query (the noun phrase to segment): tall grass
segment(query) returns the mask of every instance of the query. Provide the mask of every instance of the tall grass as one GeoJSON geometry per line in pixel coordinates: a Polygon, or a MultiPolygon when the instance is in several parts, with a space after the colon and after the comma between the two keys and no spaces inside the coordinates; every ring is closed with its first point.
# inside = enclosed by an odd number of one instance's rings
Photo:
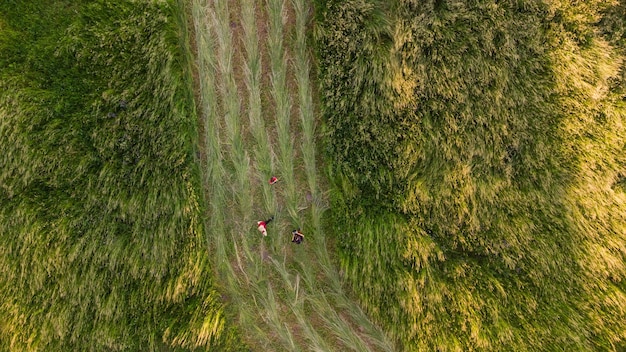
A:
{"type": "Polygon", "coordinates": [[[623,294],[624,252],[615,249],[624,245],[623,193],[614,186],[624,165],[621,155],[626,141],[618,135],[626,115],[622,101],[624,82],[619,80],[624,54],[609,45],[595,27],[607,5],[596,1],[583,4],[517,2],[504,4],[489,1],[473,4],[458,1],[386,4],[361,1],[329,2],[320,7],[323,26],[318,28],[321,92],[328,131],[327,140],[333,183],[333,230],[347,234],[340,246],[342,268],[367,312],[383,324],[404,350],[470,350],[519,349],[618,350],[624,346],[622,305],[613,300],[623,294]]]}
{"type": "Polygon", "coordinates": [[[283,29],[286,19],[285,0],[267,0],[267,7],[269,27],[268,46],[271,73],[272,95],[274,99],[276,118],[276,127],[278,138],[279,156],[281,175],[285,179],[284,194],[286,195],[287,211],[294,226],[298,226],[298,203],[297,192],[295,184],[293,159],[294,155],[293,141],[291,127],[291,100],[287,85],[287,68],[283,41],[284,33],[283,29]]]}
{"type": "MultiPolygon", "coordinates": [[[[253,326],[270,324],[272,331],[280,331],[281,341],[291,341],[289,331],[285,330],[282,321],[276,320],[280,315],[277,311],[270,286],[261,284],[262,277],[266,274],[248,238],[253,228],[253,193],[250,186],[251,167],[243,136],[243,115],[236,79],[236,69],[233,63],[236,45],[231,28],[231,11],[226,2],[206,4],[208,19],[199,14],[198,23],[209,22],[208,26],[203,28],[214,41],[215,45],[199,48],[199,56],[212,57],[215,65],[202,67],[220,79],[212,80],[213,87],[207,87],[209,91],[218,87],[216,99],[212,104],[221,108],[216,110],[214,125],[216,128],[210,137],[224,151],[223,158],[209,159],[207,163],[220,165],[222,160],[227,161],[221,179],[215,179],[210,188],[226,189],[225,197],[208,199],[218,211],[212,215],[223,216],[226,220],[226,226],[217,234],[219,245],[224,246],[220,251],[221,255],[217,259],[225,269],[222,274],[225,278],[232,305],[238,307],[239,321],[252,333],[248,338],[249,343],[268,347],[275,345],[266,332],[253,326]],[[270,319],[264,319],[264,315],[258,315],[257,311],[266,311],[270,319]]],[[[249,92],[248,115],[250,123],[255,125],[252,134],[259,147],[252,154],[265,160],[271,160],[269,143],[262,124],[260,99],[259,64],[260,59],[257,46],[249,38],[245,43],[249,56],[245,61],[248,71],[245,75],[246,83],[249,92]]],[[[253,4],[249,2],[242,5],[242,11],[248,11],[248,21],[254,12],[253,4]]],[[[247,32],[248,38],[252,35],[248,27],[247,32]]],[[[255,24],[248,22],[249,27],[255,24]]],[[[259,250],[264,251],[262,245],[259,250]]]]}
{"type": "Polygon", "coordinates": [[[263,185],[263,198],[265,202],[265,208],[271,213],[275,213],[276,209],[275,205],[274,194],[265,184],[268,179],[274,175],[273,154],[268,135],[266,126],[262,116],[261,83],[262,66],[256,18],[257,9],[253,0],[243,2],[241,10],[242,25],[244,32],[244,46],[246,54],[245,79],[246,85],[249,93],[248,102],[248,110],[250,130],[256,143],[255,153],[255,157],[257,168],[260,173],[257,181],[263,185]]]}
{"type": "Polygon", "coordinates": [[[204,1],[193,1],[193,15],[198,55],[198,67],[200,86],[200,112],[203,120],[205,153],[207,161],[204,181],[208,186],[207,203],[210,207],[210,217],[208,222],[207,237],[216,244],[210,247],[217,252],[217,256],[222,259],[217,263],[221,269],[225,270],[227,256],[225,238],[222,234],[226,232],[225,215],[223,206],[226,202],[227,193],[223,181],[227,174],[221,162],[224,157],[220,142],[220,120],[218,106],[218,95],[216,87],[216,79],[214,71],[217,59],[213,56],[215,43],[208,23],[199,20],[209,16],[209,7],[204,1]]]}
{"type": "Polygon", "coordinates": [[[239,340],[224,318],[222,305],[212,283],[211,266],[204,246],[200,196],[196,194],[200,181],[194,158],[197,131],[186,45],[185,14],[174,2],[57,2],[52,4],[25,1],[0,4],[2,59],[0,103],[0,143],[4,146],[0,182],[0,220],[2,248],[0,285],[2,324],[0,331],[1,350],[138,350],[214,348],[239,351],[239,340]]]}
{"type": "Polygon", "coordinates": [[[292,2],[295,14],[295,26],[294,63],[294,67],[298,90],[298,104],[303,136],[301,148],[309,190],[316,200],[320,197],[317,182],[317,175],[315,147],[315,120],[311,88],[310,73],[310,52],[308,51],[307,34],[307,22],[309,19],[309,14],[310,7],[306,1],[298,0],[293,0],[292,2]]]}
{"type": "Polygon", "coordinates": [[[217,41],[217,63],[220,76],[219,86],[221,91],[224,118],[224,124],[226,128],[226,142],[232,149],[231,154],[234,171],[237,202],[241,210],[241,215],[251,214],[252,208],[252,195],[250,191],[249,177],[249,158],[243,144],[243,131],[241,127],[241,110],[239,92],[235,79],[233,63],[234,45],[230,26],[228,2],[223,1],[215,2],[215,12],[211,13],[217,41]]]}
{"type": "MultiPolygon", "coordinates": [[[[305,193],[297,191],[297,184],[310,177],[310,184],[317,185],[315,172],[299,177],[294,171],[298,153],[293,145],[300,128],[292,125],[292,103],[299,103],[298,93],[306,103],[310,92],[308,74],[306,51],[300,50],[300,93],[288,89],[289,74],[287,56],[291,47],[283,42],[288,37],[288,3],[283,1],[267,2],[267,8],[256,8],[254,1],[244,1],[238,8],[229,3],[205,3],[206,12],[196,11],[196,29],[206,31],[208,35],[198,35],[207,44],[198,45],[198,57],[210,64],[201,64],[200,69],[212,72],[200,76],[208,78],[203,86],[212,100],[206,110],[215,121],[207,121],[206,125],[213,129],[207,137],[207,148],[221,147],[221,154],[207,149],[209,171],[218,166],[223,179],[210,178],[208,201],[215,210],[210,216],[223,216],[225,225],[221,234],[216,232],[218,246],[226,246],[215,259],[221,263],[224,288],[232,307],[236,306],[238,321],[249,333],[246,338],[248,345],[271,350],[320,350],[345,349],[344,342],[359,341],[359,334],[337,312],[322,320],[316,312],[311,320],[311,306],[323,307],[327,313],[337,309],[326,299],[319,283],[314,255],[287,248],[290,228],[310,221],[310,217],[300,212],[305,193]],[[266,216],[265,212],[275,213],[276,219],[268,228],[270,238],[260,238],[254,227],[254,216],[266,216]],[[266,19],[269,24],[269,37],[260,37],[258,29],[266,19]],[[278,184],[270,187],[266,179],[275,172],[281,178],[278,184]],[[344,339],[335,337],[331,330],[338,326],[343,327],[344,339]],[[268,89],[270,100],[266,110],[261,92],[268,89]],[[310,264],[300,273],[293,268],[296,262],[310,264]],[[210,196],[217,189],[226,190],[224,199],[210,196]],[[278,149],[278,168],[273,170],[274,148],[278,149]],[[243,58],[242,66],[234,65],[234,58],[243,58]],[[245,134],[237,141],[234,131],[245,134]],[[235,102],[240,96],[245,97],[245,103],[235,102]],[[264,54],[270,59],[264,64],[261,60],[264,54]],[[250,185],[260,183],[259,187],[251,190],[250,185]]],[[[312,103],[304,107],[308,111],[300,121],[313,127],[312,103]]],[[[307,165],[314,165],[314,146],[308,146],[310,160],[307,165]]],[[[313,128],[309,128],[308,141],[314,141],[313,128]]],[[[311,240],[317,247],[324,246],[323,240],[311,240]]],[[[308,14],[300,10],[300,24],[308,14]]],[[[363,325],[368,333],[372,325],[366,321],[363,325]]],[[[341,310],[355,309],[346,305],[341,310]]],[[[326,254],[325,262],[331,265],[326,254]]]]}
{"type": "MultiPolygon", "coordinates": [[[[381,350],[393,350],[392,345],[383,334],[378,334],[375,329],[371,328],[371,324],[365,314],[346,297],[336,269],[328,256],[324,231],[321,220],[326,207],[323,203],[317,180],[318,176],[316,161],[316,135],[315,118],[312,97],[310,73],[309,46],[307,42],[307,26],[311,9],[307,1],[292,0],[295,16],[295,38],[293,47],[294,55],[294,69],[298,90],[298,103],[302,134],[301,148],[307,181],[312,200],[310,204],[312,225],[310,229],[315,233],[315,240],[318,244],[315,249],[316,259],[320,264],[327,280],[334,291],[333,295],[328,294],[333,297],[334,305],[346,308],[354,321],[372,336],[376,336],[375,340],[381,350]]],[[[332,315],[335,320],[327,320],[328,324],[334,326],[333,330],[338,332],[338,338],[344,340],[348,345],[363,348],[363,344],[359,337],[347,333],[348,328],[341,319],[332,312],[323,313],[324,319],[329,319],[332,315]]],[[[323,311],[329,308],[320,308],[331,306],[324,296],[320,296],[320,300],[312,302],[323,311]]],[[[302,267],[306,267],[306,263],[301,263],[302,267]]]]}

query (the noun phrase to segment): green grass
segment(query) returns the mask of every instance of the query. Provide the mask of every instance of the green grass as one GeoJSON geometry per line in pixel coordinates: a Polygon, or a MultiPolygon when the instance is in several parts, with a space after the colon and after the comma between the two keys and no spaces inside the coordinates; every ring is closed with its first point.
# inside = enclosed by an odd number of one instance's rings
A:
{"type": "Polygon", "coordinates": [[[623,188],[616,186],[624,173],[624,86],[623,5],[592,2],[582,4],[484,1],[469,3],[458,1],[421,2],[329,1],[318,3],[316,38],[318,47],[320,92],[327,131],[326,148],[332,183],[330,230],[347,235],[339,245],[342,269],[364,308],[406,350],[619,350],[624,348],[625,209],[623,188]]]}
{"type": "MultiPolygon", "coordinates": [[[[307,146],[309,160],[303,160],[293,142],[301,138],[314,142],[314,120],[308,66],[308,52],[302,49],[308,12],[304,2],[298,12],[292,10],[289,2],[272,0],[267,2],[246,1],[239,3],[196,1],[194,17],[198,43],[198,64],[204,92],[199,93],[207,132],[205,176],[209,207],[208,219],[223,218],[223,227],[210,232],[210,240],[216,248],[216,262],[223,285],[222,291],[236,310],[233,317],[248,333],[245,343],[253,349],[296,351],[301,350],[391,350],[383,335],[377,331],[357,307],[345,299],[340,307],[326,297],[326,284],[320,280],[325,274],[332,275],[337,283],[337,275],[325,251],[324,235],[319,226],[322,206],[307,205],[306,193],[319,194],[318,190],[303,188],[299,185],[317,185],[317,175],[315,171],[315,144],[307,146]],[[301,225],[309,234],[306,246],[298,247],[290,243],[290,230],[301,225]],[[269,225],[267,238],[260,237],[254,222],[275,214],[276,220],[269,225]],[[291,17],[299,24],[300,51],[294,55],[291,37],[292,30],[291,17]],[[292,55],[297,56],[299,75],[297,80],[292,74],[292,55]],[[371,335],[371,343],[352,344],[364,335],[371,335]],[[273,174],[281,180],[273,187],[266,182],[273,174]],[[355,329],[353,319],[339,314],[360,318],[361,329],[355,329]],[[303,164],[309,165],[309,173],[297,173],[303,164]],[[210,177],[216,168],[220,170],[220,179],[210,177]],[[235,143],[237,137],[232,131],[242,132],[242,137],[235,143]],[[216,192],[224,197],[210,196],[216,192]],[[211,148],[219,148],[220,154],[211,148]],[[259,28],[268,28],[266,33],[259,28]]],[[[339,285],[331,295],[342,296],[339,285]]]]}
{"type": "Polygon", "coordinates": [[[240,350],[239,340],[234,329],[226,323],[220,298],[212,283],[212,271],[203,233],[199,172],[194,161],[197,139],[197,129],[186,43],[184,6],[173,2],[57,2],[45,4],[34,1],[11,1],[0,4],[0,86],[0,142],[3,146],[0,180],[1,303],[0,350],[136,350],[216,348],[224,350],[240,350]]]}
{"type": "Polygon", "coordinates": [[[626,171],[624,7],[621,3],[500,1],[316,1],[314,22],[311,2],[303,0],[58,2],[10,1],[0,5],[0,269],[0,350],[268,350],[272,351],[513,350],[621,350],[625,348],[626,171]],[[255,221],[276,215],[266,239],[256,231],[255,221]],[[307,237],[303,245],[290,244],[290,230],[300,226],[307,237]],[[314,95],[320,93],[322,120],[316,111],[314,95]],[[266,181],[274,174],[281,180],[272,187],[266,181]],[[318,60],[309,57],[315,40],[318,60]]]}
{"type": "Polygon", "coordinates": [[[276,115],[275,120],[278,142],[280,172],[285,181],[282,188],[286,201],[286,210],[294,227],[301,226],[298,221],[298,203],[294,169],[294,138],[291,126],[291,112],[292,104],[287,83],[287,65],[283,40],[286,17],[286,0],[268,0],[267,5],[269,28],[268,41],[269,63],[271,72],[270,77],[272,88],[272,95],[276,115]]]}

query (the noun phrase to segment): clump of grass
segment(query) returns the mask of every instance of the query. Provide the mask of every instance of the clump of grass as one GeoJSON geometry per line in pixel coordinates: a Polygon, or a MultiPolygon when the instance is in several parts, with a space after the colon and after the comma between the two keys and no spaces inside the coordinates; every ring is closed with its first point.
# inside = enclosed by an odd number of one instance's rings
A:
{"type": "Polygon", "coordinates": [[[265,186],[266,181],[273,175],[273,165],[272,150],[264,121],[262,115],[261,86],[261,75],[262,71],[261,62],[261,56],[258,43],[259,39],[257,32],[256,13],[255,1],[249,0],[242,4],[241,12],[242,24],[244,32],[244,46],[246,53],[245,81],[249,92],[248,103],[249,126],[256,143],[255,152],[254,156],[259,174],[257,181],[264,185],[263,190],[263,195],[265,203],[265,207],[271,213],[276,213],[274,196],[269,187],[265,186]]]}
{"type": "Polygon", "coordinates": [[[227,2],[217,2],[215,6],[215,12],[210,12],[217,42],[217,65],[220,76],[219,85],[222,99],[224,124],[226,128],[226,142],[232,149],[231,155],[237,190],[235,194],[237,198],[237,202],[241,209],[241,214],[250,214],[252,209],[252,198],[248,175],[250,167],[249,160],[243,141],[243,131],[241,125],[241,108],[238,88],[235,80],[233,63],[234,45],[230,25],[230,13],[227,2]]]}
{"type": "Polygon", "coordinates": [[[319,192],[317,182],[317,175],[315,145],[315,120],[313,103],[312,98],[310,74],[310,64],[307,37],[307,22],[309,19],[308,13],[310,9],[305,1],[293,0],[292,2],[295,14],[295,33],[294,56],[294,67],[298,90],[298,104],[302,130],[303,138],[301,145],[302,157],[305,167],[309,189],[315,200],[319,199],[319,192]]]}

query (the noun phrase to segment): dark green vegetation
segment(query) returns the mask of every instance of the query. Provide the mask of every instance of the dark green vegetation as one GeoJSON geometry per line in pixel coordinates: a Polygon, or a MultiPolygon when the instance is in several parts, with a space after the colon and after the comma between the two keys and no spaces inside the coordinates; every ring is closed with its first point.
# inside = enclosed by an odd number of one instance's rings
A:
{"type": "Polygon", "coordinates": [[[348,1],[318,1],[316,37],[322,106],[327,132],[326,152],[332,165],[332,232],[342,235],[339,246],[342,269],[363,306],[405,350],[513,350],[623,350],[626,346],[626,193],[626,98],[624,74],[625,2],[511,1],[390,1],[352,0],[348,1]]]}
{"type": "Polygon", "coordinates": [[[198,132],[185,50],[184,16],[180,4],[162,1],[1,1],[0,6],[0,317],[0,350],[81,351],[135,351],[207,348],[224,351],[241,349],[235,330],[225,324],[222,305],[212,282],[199,199],[199,174],[193,157],[198,132]]]}

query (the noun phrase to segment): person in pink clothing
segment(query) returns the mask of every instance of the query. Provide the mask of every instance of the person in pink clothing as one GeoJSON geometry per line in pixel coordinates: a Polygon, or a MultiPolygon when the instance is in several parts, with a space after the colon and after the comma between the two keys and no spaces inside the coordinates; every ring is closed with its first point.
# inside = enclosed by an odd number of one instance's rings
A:
{"type": "Polygon", "coordinates": [[[274,218],[272,215],[270,218],[264,221],[258,221],[257,224],[257,229],[264,235],[262,236],[267,236],[267,231],[266,227],[274,218]]]}

